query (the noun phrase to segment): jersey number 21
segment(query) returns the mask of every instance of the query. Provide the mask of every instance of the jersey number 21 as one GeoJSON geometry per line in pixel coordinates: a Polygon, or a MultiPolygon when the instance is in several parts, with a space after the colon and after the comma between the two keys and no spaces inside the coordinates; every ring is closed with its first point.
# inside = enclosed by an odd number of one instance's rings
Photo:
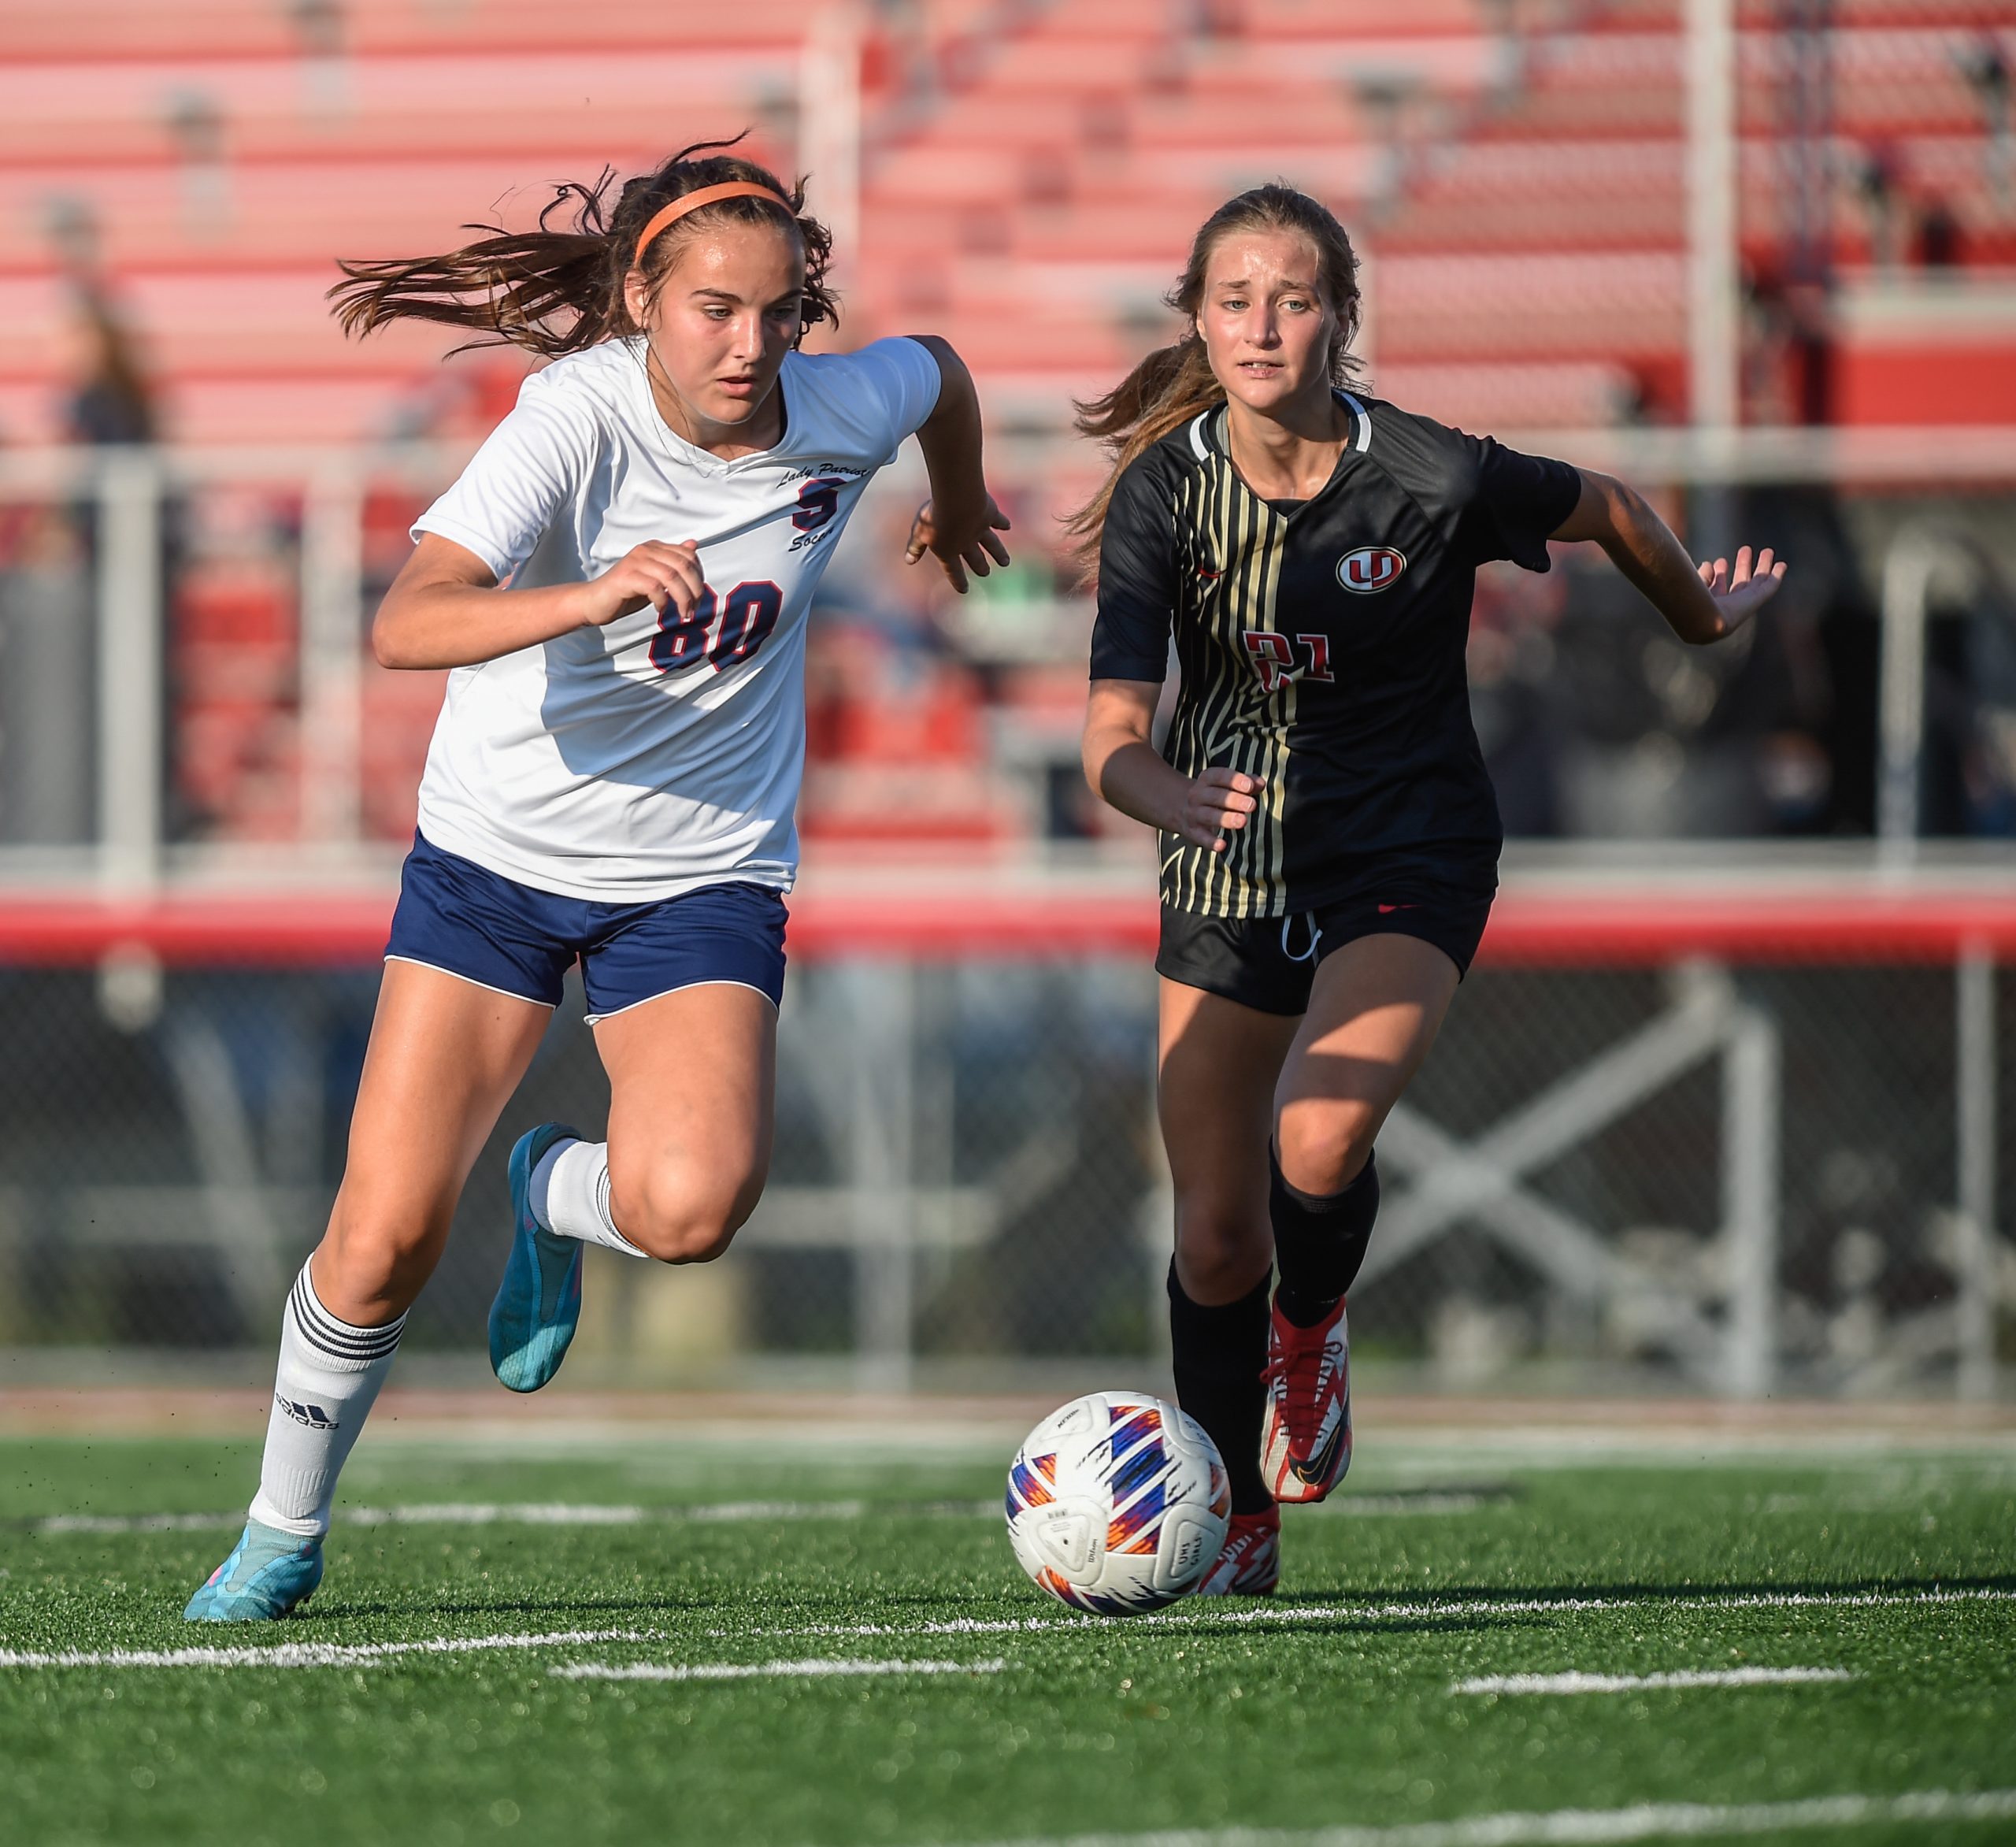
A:
{"type": "Polygon", "coordinates": [[[1299,680],[1330,683],[1335,678],[1331,670],[1329,637],[1321,634],[1299,633],[1292,640],[1308,652],[1309,660],[1306,667],[1299,662],[1289,636],[1274,631],[1246,630],[1242,634],[1243,643],[1260,678],[1263,693],[1272,694],[1292,681],[1299,680]]]}

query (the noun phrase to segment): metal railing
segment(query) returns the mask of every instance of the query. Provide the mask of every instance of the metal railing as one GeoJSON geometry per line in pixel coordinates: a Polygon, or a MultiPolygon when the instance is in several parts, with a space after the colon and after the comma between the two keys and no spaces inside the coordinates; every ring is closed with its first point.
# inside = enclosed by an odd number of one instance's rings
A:
{"type": "MultiPolygon", "coordinates": [[[[372,448],[0,451],[0,496],[18,503],[38,499],[79,510],[90,526],[89,594],[95,614],[95,837],[54,855],[0,849],[0,876],[67,864],[118,890],[144,890],[172,869],[165,832],[165,545],[171,510],[188,496],[220,488],[260,488],[298,509],[295,688],[300,737],[300,814],[297,839],[261,847],[261,868],[313,870],[357,852],[363,792],[362,700],[369,675],[362,564],[366,498],[376,487],[423,495],[443,486],[466,457],[468,447],[419,444],[372,448]]],[[[2016,431],[1684,430],[1537,432],[1515,439],[1652,484],[1824,481],[1907,488],[1929,483],[2016,485],[2016,431]]],[[[1961,567],[1984,578],[1991,568],[1977,547],[1962,552],[1931,526],[1914,524],[1892,543],[1884,569],[1881,835],[1898,854],[1914,831],[1922,747],[1925,600],[1939,577],[1961,567]]],[[[1010,478],[1038,484],[1056,475],[1060,458],[1084,458],[1053,436],[1019,432],[995,443],[995,467],[1010,478]]]]}

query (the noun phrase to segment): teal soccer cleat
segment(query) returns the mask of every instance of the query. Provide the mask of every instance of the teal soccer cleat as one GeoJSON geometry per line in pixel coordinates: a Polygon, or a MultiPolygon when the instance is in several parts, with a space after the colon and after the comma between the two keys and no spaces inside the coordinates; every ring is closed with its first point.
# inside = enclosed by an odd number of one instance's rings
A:
{"type": "Polygon", "coordinates": [[[529,1192],[532,1172],[556,1142],[581,1139],[577,1131],[561,1124],[545,1124],[530,1131],[516,1143],[510,1156],[509,1174],[515,1224],[513,1242],[488,1322],[490,1356],[494,1374],[506,1388],[523,1393],[540,1389],[556,1375],[575,1332],[581,1307],[582,1244],[545,1231],[532,1214],[529,1192]]]}
{"type": "Polygon", "coordinates": [[[250,1520],[235,1547],[189,1601],[183,1615],[187,1622],[242,1623],[276,1620],[287,1615],[315,1590],[324,1573],[321,1540],[287,1533],[250,1520]]]}

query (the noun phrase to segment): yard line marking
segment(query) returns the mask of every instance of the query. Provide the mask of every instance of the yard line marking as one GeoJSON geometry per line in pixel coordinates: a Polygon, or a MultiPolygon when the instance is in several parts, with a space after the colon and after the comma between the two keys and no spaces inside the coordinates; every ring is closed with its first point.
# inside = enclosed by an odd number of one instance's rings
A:
{"type": "MultiPolygon", "coordinates": [[[[1666,1593],[1654,1592],[1625,1597],[1458,1600],[1228,1609],[1196,1609],[1178,1606],[1128,1620],[1128,1630],[1233,1627],[1257,1624],[1289,1626],[1302,1623],[1432,1619],[1497,1615],[1572,1614],[1623,1611],[1899,1608],[2016,1601],[2016,1589],[1983,1586],[1907,1592],[1666,1593]]],[[[744,1634],[782,1636],[856,1636],[1005,1634],[1059,1630],[1111,1629],[1111,1619],[1082,1616],[1035,1615],[1014,1619],[961,1618],[914,1624],[830,1624],[742,1631],[744,1634]]]]}
{"type": "MultiPolygon", "coordinates": [[[[621,1504],[446,1502],[343,1508],[339,1517],[344,1524],[366,1526],[432,1523],[611,1526],[660,1522],[718,1522],[857,1519],[879,1513],[895,1516],[999,1517],[1001,1508],[995,1500],[876,1504],[856,1499],[831,1501],[743,1501],[654,1507],[621,1504]]],[[[246,1516],[242,1510],[228,1512],[117,1515],[56,1515],[30,1522],[32,1531],[43,1535],[224,1530],[241,1526],[246,1516]]]]}
{"type": "Polygon", "coordinates": [[[1242,1828],[1031,1838],[992,1843],[989,1847],[1593,1847],[1674,1837],[1708,1838],[1904,1823],[1999,1821],[2016,1817],[2016,1789],[1967,1793],[1935,1790],[1890,1797],[1853,1794],[1755,1804],[1647,1804],[1614,1809],[1501,1812],[1453,1820],[1377,1827],[1334,1827],[1316,1830],[1242,1828]]]}
{"type": "Polygon", "coordinates": [[[60,1515],[37,1519],[29,1523],[37,1534],[117,1534],[151,1531],[171,1532],[223,1530],[242,1525],[246,1517],[242,1511],[229,1514],[187,1513],[124,1516],[60,1515]]]}
{"type": "Polygon", "coordinates": [[[968,1663],[939,1660],[890,1661],[863,1659],[816,1659],[749,1663],[636,1663],[620,1665],[595,1663],[563,1664],[548,1668],[550,1676],[566,1679],[625,1682],[728,1681],[762,1678],[812,1678],[910,1675],[995,1674],[1005,1671],[1009,1664],[1004,1659],[996,1658],[968,1663]]]}
{"type": "MultiPolygon", "coordinates": [[[[506,1524],[595,1527],[673,1522],[798,1522],[826,1519],[853,1521],[879,1514],[895,1517],[1000,1518],[1001,1504],[994,1500],[880,1503],[851,1499],[827,1501],[747,1500],[698,1504],[650,1506],[636,1504],[443,1502],[346,1508],[340,1514],[343,1524],[363,1526],[438,1523],[473,1525],[506,1524]]],[[[228,1530],[243,1524],[243,1511],[114,1515],[59,1513],[27,1522],[38,1535],[120,1535],[135,1533],[228,1530]]],[[[1464,1489],[1335,1497],[1325,1507],[1327,1515],[1373,1516],[1468,1513],[1512,1498],[1506,1490],[1464,1489]]]]}
{"type": "Polygon", "coordinates": [[[995,1619],[974,1618],[951,1619],[914,1624],[863,1623],[852,1624],[819,1624],[777,1628],[759,1628],[736,1630],[714,1628],[706,1632],[709,1638],[786,1637],[888,1637],[914,1635],[995,1635],[1058,1630],[1091,1630],[1110,1628],[1110,1619],[1080,1616],[1033,1616],[1018,1619],[995,1619]]]}
{"type": "Polygon", "coordinates": [[[1326,1514],[1360,1516],[1456,1514],[1473,1512],[1488,1505],[1504,1505],[1514,1498],[1508,1492],[1462,1491],[1380,1493],[1334,1496],[1324,1504],[1326,1514]]]}
{"type": "Polygon", "coordinates": [[[1852,1681],[1863,1678],[1858,1672],[1844,1669],[1807,1667],[1773,1667],[1758,1666],[1725,1670],[1675,1671],[1638,1675],[1603,1675],[1577,1671],[1477,1677],[1453,1683],[1449,1690],[1455,1694],[1574,1694],[1666,1689],[1741,1687],[1852,1681]]]}
{"type": "Polygon", "coordinates": [[[1765,1609],[1885,1608],[2016,1600],[2016,1589],[1996,1586],[1904,1592],[1710,1593],[1677,1595],[1654,1590],[1632,1596],[1434,1601],[1203,1611],[1177,1608],[1147,1615],[1141,1620],[1156,1625],[1209,1623],[1232,1626],[1258,1623],[1346,1619],[1415,1619],[1455,1616],[1599,1612],[1632,1609],[1765,1609]]]}
{"type": "Polygon", "coordinates": [[[189,1647],[174,1649],[31,1652],[0,1649],[0,1667],[33,1670],[75,1667],[264,1667],[290,1669],[362,1666],[406,1655],[450,1655],[498,1650],[528,1649],[592,1643],[663,1641],[663,1631],[611,1629],[465,1637],[447,1637],[372,1644],[285,1643],[262,1647],[189,1647]]]}

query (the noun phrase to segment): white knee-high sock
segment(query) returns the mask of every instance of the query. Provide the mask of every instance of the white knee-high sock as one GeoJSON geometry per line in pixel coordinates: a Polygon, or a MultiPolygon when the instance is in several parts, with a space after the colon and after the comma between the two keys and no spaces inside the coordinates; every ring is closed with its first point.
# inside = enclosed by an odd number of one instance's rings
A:
{"type": "Polygon", "coordinates": [[[616,1227],[611,1214],[607,1144],[570,1140],[560,1143],[547,1152],[534,1170],[530,1185],[530,1204],[536,1219],[554,1234],[606,1247],[634,1257],[648,1259],[648,1254],[628,1241],[616,1227]]]}
{"type": "Polygon", "coordinates": [[[304,1264],[284,1310],[277,1375],[259,1489],[250,1507],[251,1518],[264,1524],[306,1538],[326,1534],[336,1482],[391,1366],[406,1317],[377,1328],[355,1327],[330,1315],[316,1296],[308,1267],[304,1264]]]}

